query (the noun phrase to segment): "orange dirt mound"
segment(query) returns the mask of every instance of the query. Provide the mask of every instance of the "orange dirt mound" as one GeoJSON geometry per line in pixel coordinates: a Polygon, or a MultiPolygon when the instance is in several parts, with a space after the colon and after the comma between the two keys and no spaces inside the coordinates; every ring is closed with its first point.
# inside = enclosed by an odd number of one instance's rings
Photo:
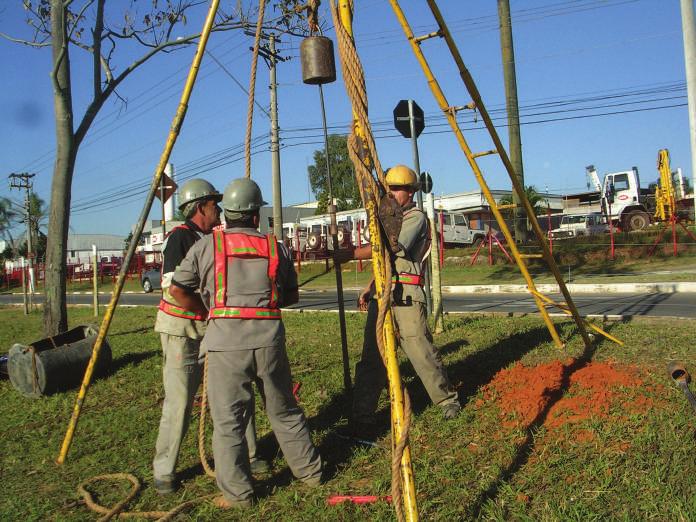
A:
{"type": "MultiPolygon", "coordinates": [[[[532,367],[528,367],[518,363],[512,367],[499,371],[483,392],[487,400],[494,399],[499,403],[503,425],[509,427],[516,426],[527,428],[535,424],[553,428],[569,423],[575,423],[591,417],[606,417],[613,403],[625,402],[624,407],[630,407],[631,402],[627,401],[622,389],[642,386],[643,382],[636,368],[608,362],[593,362],[583,365],[572,358],[564,362],[556,361],[532,367]]],[[[632,404],[636,408],[649,406],[651,401],[645,397],[639,397],[639,401],[632,404]]]]}

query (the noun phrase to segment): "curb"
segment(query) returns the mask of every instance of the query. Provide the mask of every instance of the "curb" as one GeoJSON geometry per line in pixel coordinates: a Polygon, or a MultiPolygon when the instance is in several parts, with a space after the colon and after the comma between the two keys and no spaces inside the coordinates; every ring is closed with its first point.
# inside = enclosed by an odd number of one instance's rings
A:
{"type": "MultiPolygon", "coordinates": [[[[696,293],[696,282],[661,282],[659,283],[623,283],[601,284],[575,284],[571,283],[566,285],[568,290],[572,294],[630,293],[696,293]]],[[[442,287],[442,292],[453,294],[493,293],[529,293],[527,285],[517,284],[502,284],[500,285],[451,285],[442,287]]],[[[541,284],[536,286],[537,290],[543,293],[561,293],[557,284],[541,284]]]]}

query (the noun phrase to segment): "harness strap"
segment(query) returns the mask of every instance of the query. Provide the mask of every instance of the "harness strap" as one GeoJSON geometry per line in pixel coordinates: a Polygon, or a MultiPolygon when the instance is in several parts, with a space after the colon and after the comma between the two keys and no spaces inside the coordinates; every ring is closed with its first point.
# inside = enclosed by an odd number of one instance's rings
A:
{"type": "Polygon", "coordinates": [[[392,277],[392,284],[404,284],[418,286],[424,286],[424,279],[422,275],[403,272],[400,273],[392,277]]]}
{"type": "Polygon", "coordinates": [[[207,319],[203,316],[194,312],[189,311],[185,309],[180,306],[170,303],[162,299],[159,305],[159,310],[160,310],[172,316],[181,318],[194,320],[201,321],[207,319]]]}

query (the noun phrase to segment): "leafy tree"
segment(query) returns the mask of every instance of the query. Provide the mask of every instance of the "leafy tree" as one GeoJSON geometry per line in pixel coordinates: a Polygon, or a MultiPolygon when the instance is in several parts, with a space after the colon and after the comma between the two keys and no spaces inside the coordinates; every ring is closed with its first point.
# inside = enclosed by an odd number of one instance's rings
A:
{"type": "MultiPolygon", "coordinates": [[[[362,204],[353,170],[353,166],[348,154],[346,136],[338,135],[329,135],[328,140],[328,146],[333,196],[336,200],[338,211],[359,208],[362,204]]],[[[326,148],[315,151],[313,156],[314,164],[308,167],[308,171],[311,188],[318,201],[317,214],[326,213],[329,203],[328,182],[326,166],[326,148]]]]}
{"type": "MultiPolygon", "coordinates": [[[[73,172],[80,146],[100,110],[112,95],[119,96],[116,90],[127,77],[159,54],[182,48],[198,40],[200,33],[188,34],[184,32],[187,20],[202,12],[207,3],[200,0],[107,2],[103,0],[21,0],[26,14],[28,36],[1,35],[10,40],[37,48],[52,48],[52,67],[50,78],[53,86],[56,135],[56,153],[53,173],[49,217],[46,268],[46,303],[44,307],[44,328],[46,335],[54,335],[67,330],[66,283],[66,253],[73,172]],[[73,98],[72,81],[84,81],[91,85],[91,96],[82,115],[76,115],[72,107],[78,106],[73,98]],[[85,76],[74,75],[70,65],[72,51],[87,53],[92,73],[85,76]]],[[[218,10],[213,31],[223,31],[250,26],[248,13],[242,12],[240,0],[231,2],[230,11],[218,10]]],[[[267,28],[292,31],[297,18],[296,10],[299,6],[298,0],[273,0],[279,15],[265,24],[267,28]]]]}
{"type": "Polygon", "coordinates": [[[12,227],[16,224],[18,220],[21,220],[21,214],[12,208],[12,202],[6,198],[0,198],[0,235],[7,240],[12,245],[14,242],[11,231],[12,227]]]}
{"type": "Polygon", "coordinates": [[[45,201],[36,194],[32,192],[29,197],[29,213],[31,237],[32,241],[32,246],[37,256],[43,256],[45,252],[46,237],[45,233],[41,233],[41,229],[45,229],[45,225],[47,214],[45,206],[45,201]],[[40,248],[43,242],[43,252],[40,248]]]}
{"type": "MultiPolygon", "coordinates": [[[[538,192],[536,188],[532,185],[525,186],[525,194],[533,209],[536,217],[546,212],[547,208],[546,199],[544,195],[538,192]]],[[[507,220],[514,220],[514,208],[508,208],[500,211],[507,220]]],[[[510,205],[514,202],[511,194],[500,199],[499,204],[502,205],[510,205]]],[[[531,230],[531,228],[528,218],[527,221],[527,230],[531,230]]]]}

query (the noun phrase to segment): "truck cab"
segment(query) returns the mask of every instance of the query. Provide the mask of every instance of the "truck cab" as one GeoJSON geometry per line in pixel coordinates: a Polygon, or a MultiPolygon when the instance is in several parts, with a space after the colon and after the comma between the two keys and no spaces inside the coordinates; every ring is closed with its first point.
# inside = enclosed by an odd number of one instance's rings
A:
{"type": "Polygon", "coordinates": [[[640,180],[637,167],[633,167],[630,171],[623,171],[606,174],[601,184],[595,167],[591,165],[585,168],[595,187],[600,193],[602,213],[610,218],[613,224],[620,226],[624,231],[643,230],[650,224],[650,203],[647,197],[647,190],[640,189],[640,180]]]}

